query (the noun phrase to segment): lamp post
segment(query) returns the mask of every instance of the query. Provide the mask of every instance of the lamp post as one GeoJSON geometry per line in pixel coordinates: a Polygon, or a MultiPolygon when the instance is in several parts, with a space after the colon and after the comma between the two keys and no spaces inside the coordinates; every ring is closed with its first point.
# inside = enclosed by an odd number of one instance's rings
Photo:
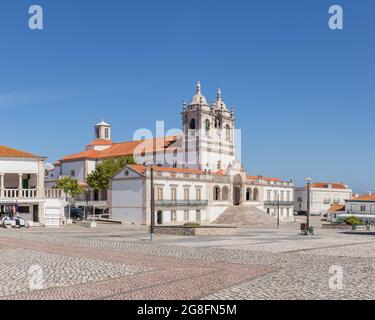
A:
{"type": "Polygon", "coordinates": [[[155,223],[155,202],[154,183],[154,169],[152,165],[151,166],[151,177],[150,181],[151,187],[151,202],[150,204],[151,216],[150,237],[151,242],[153,239],[155,223]]]}
{"type": "Polygon", "coordinates": [[[307,235],[309,235],[310,223],[310,190],[312,179],[313,178],[308,177],[307,179],[306,177],[307,184],[306,188],[307,194],[307,211],[306,213],[307,217],[307,221],[306,225],[307,229],[307,235]]]}
{"type": "Polygon", "coordinates": [[[280,225],[280,195],[278,192],[277,205],[278,214],[277,217],[277,229],[279,229],[280,225]]]}

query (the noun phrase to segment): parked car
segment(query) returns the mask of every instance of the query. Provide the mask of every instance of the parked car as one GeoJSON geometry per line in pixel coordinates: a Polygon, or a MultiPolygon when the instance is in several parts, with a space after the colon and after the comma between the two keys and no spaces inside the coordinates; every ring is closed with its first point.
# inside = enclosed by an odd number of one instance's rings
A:
{"type": "Polygon", "coordinates": [[[73,219],[80,220],[84,220],[85,216],[85,213],[83,208],[77,207],[72,207],[70,211],[70,217],[73,219]]]}
{"type": "Polygon", "coordinates": [[[6,216],[1,219],[1,226],[4,228],[9,228],[16,227],[20,228],[24,227],[25,228],[29,228],[29,223],[23,219],[19,217],[9,218],[11,217],[6,216]]]}

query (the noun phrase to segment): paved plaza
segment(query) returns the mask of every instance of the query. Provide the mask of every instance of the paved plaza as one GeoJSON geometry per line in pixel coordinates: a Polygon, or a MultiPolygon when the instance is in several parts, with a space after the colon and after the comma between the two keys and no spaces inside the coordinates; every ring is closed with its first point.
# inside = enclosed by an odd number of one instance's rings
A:
{"type": "Polygon", "coordinates": [[[183,300],[188,299],[206,299],[215,300],[238,299],[252,300],[257,299],[375,299],[375,235],[317,229],[315,236],[307,237],[299,236],[298,224],[282,225],[280,230],[269,228],[242,228],[237,236],[209,237],[197,237],[157,236],[151,243],[145,227],[99,226],[98,230],[75,226],[58,229],[37,228],[28,230],[0,230],[0,299],[161,299],[183,300]],[[342,287],[332,284],[332,277],[339,275],[338,270],[342,271],[342,287]]]}

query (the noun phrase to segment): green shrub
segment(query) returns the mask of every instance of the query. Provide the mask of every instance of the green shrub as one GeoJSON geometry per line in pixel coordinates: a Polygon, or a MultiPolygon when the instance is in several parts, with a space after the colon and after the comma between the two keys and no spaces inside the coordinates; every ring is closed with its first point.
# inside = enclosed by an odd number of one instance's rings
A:
{"type": "Polygon", "coordinates": [[[184,226],[186,227],[197,228],[201,226],[199,223],[185,223],[184,226]]]}
{"type": "Polygon", "coordinates": [[[351,216],[347,218],[344,221],[345,224],[353,226],[361,225],[365,225],[364,224],[363,220],[355,216],[351,216]]]}

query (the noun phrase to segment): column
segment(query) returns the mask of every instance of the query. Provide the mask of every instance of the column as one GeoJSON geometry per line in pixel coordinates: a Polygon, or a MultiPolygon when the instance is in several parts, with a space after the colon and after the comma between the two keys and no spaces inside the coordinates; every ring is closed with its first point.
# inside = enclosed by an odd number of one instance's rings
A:
{"type": "Polygon", "coordinates": [[[39,174],[36,174],[36,197],[39,198],[40,198],[40,194],[39,185],[40,185],[39,180],[39,174]]]}
{"type": "Polygon", "coordinates": [[[4,173],[0,173],[0,198],[4,197],[4,173]]]}
{"type": "Polygon", "coordinates": [[[19,178],[18,189],[19,195],[18,193],[18,198],[22,198],[23,196],[23,184],[22,186],[23,180],[23,174],[18,174],[19,178]]]}

